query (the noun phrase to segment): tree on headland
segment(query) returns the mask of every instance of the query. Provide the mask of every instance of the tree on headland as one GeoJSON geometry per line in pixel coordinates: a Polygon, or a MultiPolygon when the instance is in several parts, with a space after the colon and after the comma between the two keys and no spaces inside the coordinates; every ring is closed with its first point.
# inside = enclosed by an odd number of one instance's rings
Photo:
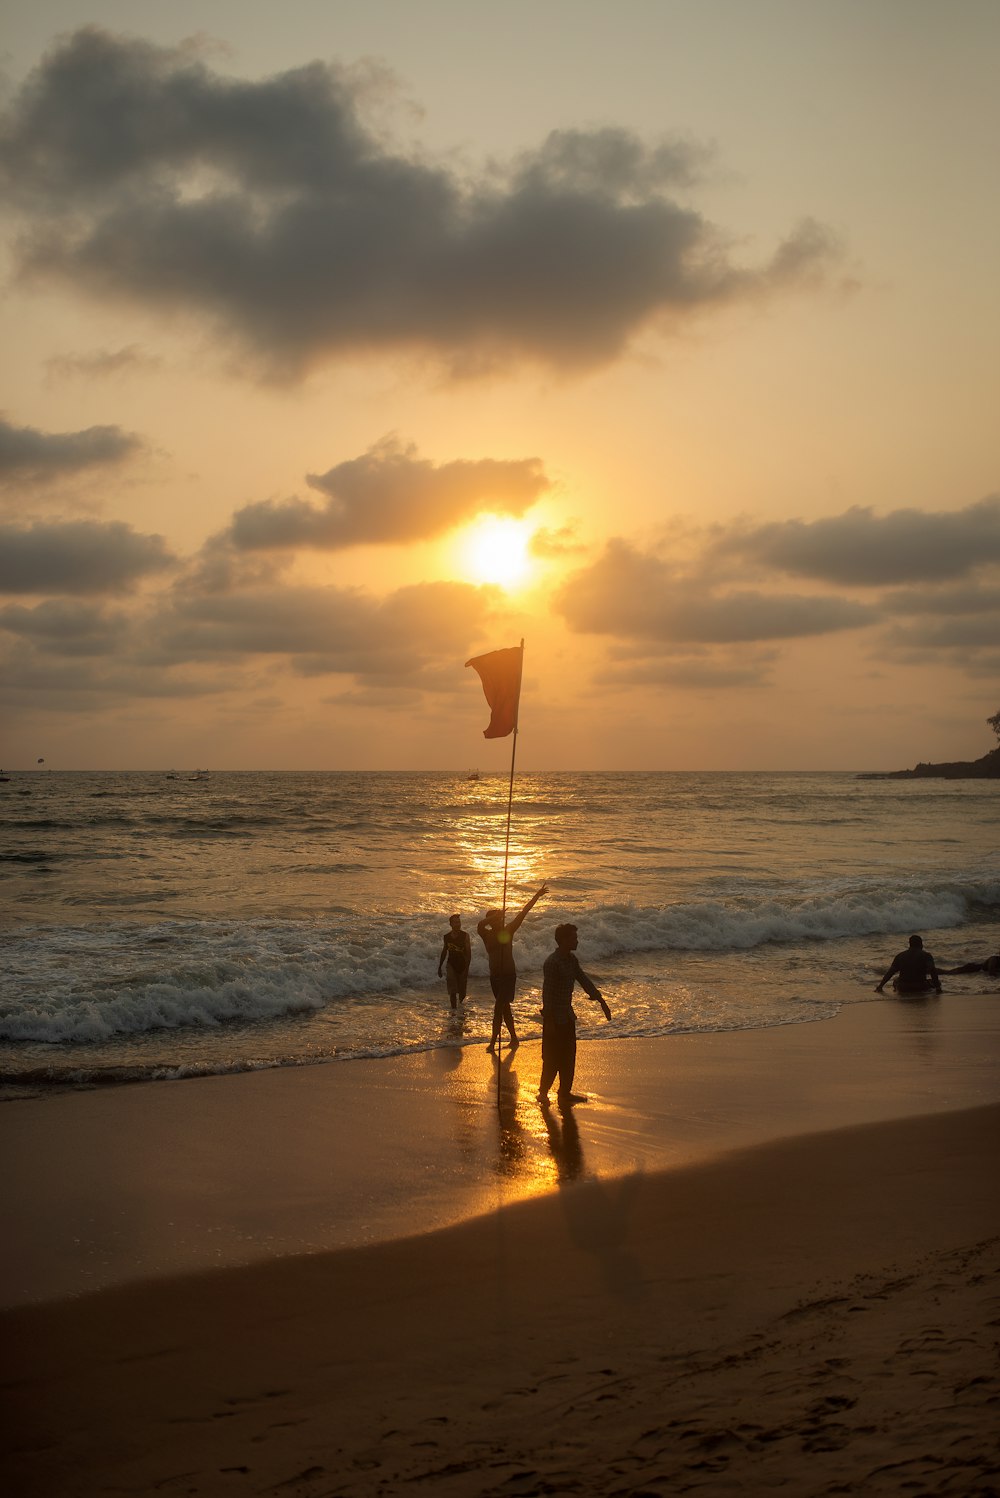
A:
{"type": "Polygon", "coordinates": [[[997,713],[987,719],[987,723],[993,730],[1000,741],[1000,710],[997,713]]]}

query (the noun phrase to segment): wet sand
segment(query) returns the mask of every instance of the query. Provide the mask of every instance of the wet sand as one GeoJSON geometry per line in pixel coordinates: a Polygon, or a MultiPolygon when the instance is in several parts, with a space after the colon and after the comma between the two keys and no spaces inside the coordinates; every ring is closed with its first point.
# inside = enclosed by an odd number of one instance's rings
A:
{"type": "Polygon", "coordinates": [[[1000,1109],[997,1005],[982,997],[918,1005],[861,1005],[830,1022],[774,1031],[581,1046],[580,1081],[595,1101],[564,1115],[532,1102],[538,1048],[517,1052],[497,1111],[490,1058],[469,1052],[449,1072],[435,1056],[56,1097],[4,1107],[7,1203],[14,1208],[4,1274],[9,1299],[26,1302],[2,1315],[4,1396],[9,1418],[3,1491],[16,1494],[460,1494],[755,1492],[995,1493],[996,1448],[1000,1109]],[[89,1211],[90,1240],[70,1248],[89,1211]]]}

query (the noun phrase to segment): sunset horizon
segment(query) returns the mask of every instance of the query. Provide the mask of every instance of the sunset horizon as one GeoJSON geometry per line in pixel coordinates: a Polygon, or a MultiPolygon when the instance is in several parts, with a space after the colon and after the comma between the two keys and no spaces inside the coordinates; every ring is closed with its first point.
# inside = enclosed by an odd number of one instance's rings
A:
{"type": "Polygon", "coordinates": [[[8,225],[0,322],[8,357],[0,391],[0,636],[5,766],[134,767],[456,769],[485,758],[466,658],[526,639],[521,758],[524,769],[890,770],[984,755],[1000,672],[1000,476],[995,438],[998,204],[992,186],[998,105],[989,80],[1000,32],[995,6],[880,3],[864,14],[835,5],[633,4],[625,21],[604,3],[471,10],[453,0],[331,8],[300,0],[282,24],[226,0],[154,10],[110,0],[15,6],[5,39],[0,117],[0,189],[8,225]]]}

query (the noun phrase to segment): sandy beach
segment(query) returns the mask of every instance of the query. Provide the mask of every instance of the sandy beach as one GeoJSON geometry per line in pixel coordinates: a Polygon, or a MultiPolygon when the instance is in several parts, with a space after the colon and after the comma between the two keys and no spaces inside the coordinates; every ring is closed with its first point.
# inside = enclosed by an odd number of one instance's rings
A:
{"type": "Polygon", "coordinates": [[[998,1006],[987,996],[854,1006],[834,1020],[771,1031],[590,1044],[581,1050],[580,1079],[593,1101],[563,1116],[532,1101],[538,1048],[525,1045],[503,1075],[499,1110],[490,1058],[468,1050],[449,1071],[435,1056],[69,1094],[7,1105],[3,1185],[13,1227],[4,1250],[5,1492],[36,1495],[131,1494],[659,1494],[742,1491],[993,1494],[998,1490],[997,1375],[1000,1095],[998,1006]]]}

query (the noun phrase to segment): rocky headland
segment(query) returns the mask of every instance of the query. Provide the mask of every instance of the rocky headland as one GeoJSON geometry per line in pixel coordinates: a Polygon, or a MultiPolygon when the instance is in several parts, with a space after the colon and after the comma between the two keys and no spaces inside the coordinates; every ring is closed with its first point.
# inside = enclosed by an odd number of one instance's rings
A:
{"type": "Polygon", "coordinates": [[[977,760],[935,763],[918,763],[914,768],[882,772],[867,772],[858,777],[866,779],[893,779],[936,778],[951,779],[974,778],[1000,778],[1000,745],[977,760]]]}

